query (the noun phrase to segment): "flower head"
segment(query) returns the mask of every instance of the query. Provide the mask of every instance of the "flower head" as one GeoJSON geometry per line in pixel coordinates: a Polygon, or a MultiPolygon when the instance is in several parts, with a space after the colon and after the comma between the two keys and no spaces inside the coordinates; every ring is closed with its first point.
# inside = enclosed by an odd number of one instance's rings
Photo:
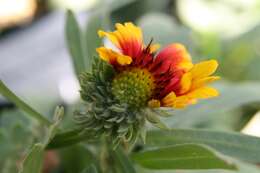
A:
{"type": "Polygon", "coordinates": [[[162,127],[161,123],[154,113],[154,108],[165,107],[169,107],[175,109],[182,108],[195,103],[199,99],[203,99],[218,96],[218,91],[206,85],[220,78],[216,76],[211,76],[216,70],[218,65],[217,61],[213,60],[204,61],[196,64],[192,63],[191,57],[186,49],[182,44],[174,43],[167,46],[157,53],[159,45],[150,43],[146,45],[143,42],[142,32],[140,28],[131,23],[115,24],[116,30],[113,32],[98,31],[99,37],[107,37],[118,49],[117,51],[106,47],[98,47],[97,51],[102,61],[96,60],[93,66],[92,73],[84,73],[81,77],[81,93],[82,97],[87,103],[87,111],[79,116],[80,121],[88,128],[96,131],[98,133],[112,136],[117,143],[121,140],[135,140],[143,127],[146,119],[158,126],[162,127]]]}
{"type": "Polygon", "coordinates": [[[126,93],[124,97],[140,97],[140,94],[146,94],[146,98],[141,105],[145,106],[149,105],[153,107],[165,107],[182,108],[192,103],[196,102],[197,99],[202,99],[217,96],[218,92],[214,88],[208,87],[206,85],[220,78],[212,75],[216,70],[218,65],[217,61],[213,60],[205,61],[197,64],[193,64],[190,56],[186,49],[183,45],[177,43],[167,46],[156,55],[154,54],[159,45],[152,45],[151,43],[146,46],[143,43],[141,29],[131,23],[125,23],[124,25],[120,24],[116,24],[116,31],[110,32],[99,31],[98,34],[102,37],[106,37],[119,48],[119,52],[103,47],[97,48],[97,51],[102,59],[108,62],[113,66],[117,73],[116,77],[113,80],[115,97],[125,101],[128,99],[121,98],[120,94],[126,93]],[[127,78],[136,85],[131,86],[126,82],[123,81],[127,78]],[[146,92],[135,95],[135,93],[145,88],[147,88],[146,92]],[[121,84],[116,85],[117,81],[121,84]],[[128,86],[123,87],[124,83],[128,86]],[[129,91],[133,89],[133,93],[129,91]],[[131,75],[136,76],[131,78],[131,75]]]}

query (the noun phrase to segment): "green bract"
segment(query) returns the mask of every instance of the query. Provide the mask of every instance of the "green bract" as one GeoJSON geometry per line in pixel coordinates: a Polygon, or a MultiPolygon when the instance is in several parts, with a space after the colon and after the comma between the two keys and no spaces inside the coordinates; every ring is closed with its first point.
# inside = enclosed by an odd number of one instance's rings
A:
{"type": "Polygon", "coordinates": [[[111,90],[111,82],[114,76],[114,69],[108,64],[99,59],[95,59],[92,68],[92,73],[84,73],[80,76],[81,94],[82,99],[86,102],[85,110],[82,112],[77,112],[75,117],[77,121],[85,130],[93,132],[94,136],[99,136],[103,135],[111,137],[114,145],[117,145],[122,139],[128,141],[134,141],[138,135],[138,131],[144,124],[144,117],[137,112],[133,111],[129,111],[128,104],[121,104],[116,100],[115,100],[111,90]]]}
{"type": "MultiPolygon", "coordinates": [[[[76,122],[86,131],[96,137],[107,136],[109,140],[111,139],[114,146],[117,146],[121,141],[128,142],[133,144],[137,139],[137,137],[141,135],[144,141],[145,132],[144,125],[146,119],[158,127],[164,128],[165,127],[157,116],[159,112],[146,107],[140,107],[139,102],[135,103],[130,99],[137,96],[133,94],[130,98],[125,95],[120,95],[112,89],[118,88],[121,89],[129,89],[126,87],[135,87],[126,84],[121,88],[117,82],[122,82],[127,74],[116,74],[112,66],[96,57],[92,66],[92,72],[88,72],[82,73],[80,77],[81,97],[85,102],[84,110],[75,112],[76,122]],[[114,79],[119,76],[119,79],[114,79]]],[[[149,94],[149,90],[145,91],[137,91],[137,94],[144,92],[144,94],[149,94]]],[[[138,76],[134,76],[133,78],[138,78],[138,76]]],[[[144,99],[148,99],[146,95],[144,99]]],[[[131,72],[127,75],[131,75],[131,72]]],[[[129,80],[125,81],[129,83],[129,80]]]]}

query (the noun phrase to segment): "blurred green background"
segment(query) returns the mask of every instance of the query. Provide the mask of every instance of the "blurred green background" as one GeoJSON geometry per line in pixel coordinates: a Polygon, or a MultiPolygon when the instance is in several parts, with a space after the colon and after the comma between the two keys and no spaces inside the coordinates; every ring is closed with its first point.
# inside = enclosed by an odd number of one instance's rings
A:
{"type": "MultiPolygon", "coordinates": [[[[222,93],[220,97],[209,101],[201,102],[184,110],[172,111],[173,117],[165,121],[171,127],[205,128],[226,131],[240,131],[252,135],[260,136],[260,124],[257,112],[260,108],[260,0],[102,0],[38,0],[24,0],[17,3],[13,0],[1,0],[0,5],[0,49],[5,50],[9,54],[16,53],[11,51],[12,46],[18,47],[22,44],[3,45],[11,38],[19,37],[21,31],[26,33],[25,40],[34,37],[36,33],[41,34],[41,27],[36,28],[37,32],[32,33],[30,29],[41,23],[48,29],[48,21],[54,19],[58,21],[65,17],[64,9],[71,9],[75,11],[80,19],[88,57],[95,55],[95,48],[103,42],[96,35],[97,29],[113,30],[114,23],[132,21],[143,29],[144,39],[147,44],[152,37],[156,43],[160,43],[162,47],[170,43],[177,42],[183,43],[187,47],[191,54],[194,62],[213,58],[218,60],[220,64],[217,74],[223,78],[216,85],[222,93]],[[62,18],[56,18],[59,14],[62,18]]],[[[72,65],[67,52],[65,58],[71,65],[63,65],[64,61],[60,61],[52,68],[64,67],[64,71],[71,77],[62,85],[47,80],[56,72],[48,68],[38,69],[38,73],[48,73],[45,84],[49,86],[44,89],[34,87],[35,80],[27,80],[23,88],[19,90],[20,82],[24,78],[14,77],[17,72],[21,66],[14,59],[12,70],[8,69],[6,65],[8,60],[6,54],[0,54],[0,78],[12,84],[12,89],[39,111],[50,117],[56,104],[63,104],[67,110],[63,127],[68,130],[71,126],[72,112],[80,103],[77,93],[78,87],[74,73],[69,69],[72,65]],[[56,90],[47,90],[54,86],[59,85],[56,90]],[[62,93],[65,84],[65,90],[75,90],[62,93]]],[[[27,118],[9,102],[2,98],[0,109],[0,173],[11,173],[15,172],[27,148],[44,133],[44,129],[32,120],[27,118]]],[[[80,144],[60,151],[62,158],[60,168],[56,168],[58,172],[74,173],[86,166],[90,155],[88,149],[80,144]],[[81,162],[74,165],[74,171],[66,164],[79,156],[82,152],[89,156],[81,159],[81,162]]],[[[34,66],[30,60],[23,60],[23,52],[29,52],[33,50],[23,49],[19,61],[25,66],[34,66]]],[[[38,47],[51,47],[52,37],[41,42],[42,45],[34,45],[38,47]]],[[[60,47],[54,49],[59,52],[66,50],[65,38],[58,38],[60,42],[64,42],[60,47]]],[[[47,58],[54,62],[56,58],[49,50],[47,55],[37,61],[47,58]]],[[[63,28],[63,23],[58,23],[56,27],[63,28]]],[[[35,71],[26,73],[31,76],[35,71]]],[[[63,30],[60,34],[64,35],[63,30]]],[[[50,172],[47,168],[46,173],[50,172]]],[[[36,51],[35,56],[38,56],[36,51]]]]}

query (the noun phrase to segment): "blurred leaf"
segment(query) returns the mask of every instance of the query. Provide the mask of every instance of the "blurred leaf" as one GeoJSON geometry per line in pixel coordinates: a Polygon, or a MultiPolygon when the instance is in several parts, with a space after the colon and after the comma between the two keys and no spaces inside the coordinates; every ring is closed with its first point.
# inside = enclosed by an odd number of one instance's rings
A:
{"type": "Polygon", "coordinates": [[[227,155],[246,161],[256,163],[260,163],[260,138],[245,135],[236,133],[231,133],[211,131],[204,130],[186,129],[174,129],[170,131],[152,131],[148,132],[147,137],[147,146],[164,146],[178,144],[193,143],[204,144],[214,148],[219,151],[227,155]]]}
{"type": "Polygon", "coordinates": [[[229,111],[244,105],[255,102],[260,102],[260,84],[255,82],[256,83],[250,82],[246,82],[244,83],[219,83],[216,87],[220,92],[220,96],[213,99],[202,101],[195,105],[191,105],[184,109],[177,110],[173,110],[167,109],[170,114],[175,115],[170,118],[167,118],[166,124],[170,127],[178,128],[179,127],[183,128],[184,127],[190,127],[195,124],[199,123],[209,116],[214,115],[221,112],[229,111]]]}
{"type": "Polygon", "coordinates": [[[133,165],[129,159],[128,156],[126,156],[123,150],[119,147],[117,147],[119,148],[114,151],[113,150],[113,155],[115,160],[119,166],[120,170],[120,172],[127,173],[136,173],[135,169],[133,165]]]}
{"type": "Polygon", "coordinates": [[[260,24],[254,27],[254,28],[235,38],[226,40],[222,43],[223,50],[223,54],[222,56],[223,62],[220,69],[223,74],[224,75],[230,79],[238,81],[245,80],[259,80],[260,76],[258,70],[260,66],[258,45],[260,44],[260,38],[258,37],[260,33],[260,24]],[[234,67],[231,70],[230,66],[234,67]]]}
{"type": "MultiPolygon", "coordinates": [[[[170,2],[169,0],[159,0],[161,1],[155,0],[132,0],[125,4],[120,6],[120,8],[114,8],[114,7],[110,10],[112,11],[111,14],[112,23],[117,23],[117,22],[121,23],[130,21],[133,22],[139,17],[149,12],[153,12],[166,11],[168,6],[169,6],[170,2]]],[[[113,2],[118,2],[120,5],[120,1],[115,1],[113,2]]]]}
{"type": "Polygon", "coordinates": [[[94,163],[94,159],[95,159],[91,152],[84,146],[82,145],[74,145],[60,150],[59,151],[61,158],[61,165],[64,170],[66,170],[66,173],[76,173],[81,171],[85,168],[89,166],[93,163],[94,163]],[[74,161],[77,160],[77,162],[74,161]],[[72,163],[74,164],[71,164],[72,163]]]}
{"type": "Polygon", "coordinates": [[[93,165],[90,166],[83,171],[81,172],[84,173],[97,173],[97,170],[95,166],[93,165]]]}
{"type": "Polygon", "coordinates": [[[112,11],[115,10],[119,9],[132,3],[136,1],[137,0],[112,0],[108,3],[110,4],[104,4],[106,5],[110,6],[109,7],[112,11]]]}
{"type": "Polygon", "coordinates": [[[92,64],[92,60],[93,56],[97,55],[96,50],[97,47],[101,46],[102,40],[103,39],[99,38],[97,33],[99,29],[106,29],[106,27],[105,27],[108,23],[107,19],[109,15],[107,13],[105,9],[101,6],[94,14],[92,14],[88,20],[86,27],[85,36],[86,40],[86,45],[87,51],[86,49],[87,58],[88,60],[86,66],[88,71],[90,69],[92,64]]]}
{"type": "Polygon", "coordinates": [[[66,31],[66,35],[67,43],[72,60],[73,60],[74,68],[76,75],[78,75],[82,72],[85,71],[88,64],[87,60],[85,59],[84,40],[82,40],[82,36],[80,28],[78,23],[73,12],[69,10],[68,9],[66,16],[66,25],[65,27],[66,31]]]}
{"type": "Polygon", "coordinates": [[[25,112],[30,116],[36,119],[40,122],[48,126],[51,125],[51,122],[46,118],[42,115],[27,104],[21,99],[17,96],[0,80],[0,93],[5,97],[11,101],[19,108],[25,112]]]}
{"type": "Polygon", "coordinates": [[[15,109],[16,110],[6,110],[2,112],[1,111],[0,120],[0,156],[1,154],[0,161],[0,172],[7,173],[18,172],[17,165],[17,163],[21,161],[22,157],[21,156],[25,149],[26,150],[28,145],[30,145],[33,141],[35,137],[35,135],[32,131],[31,121],[26,117],[21,115],[22,113],[19,111],[15,109]]]}
{"type": "Polygon", "coordinates": [[[176,21],[171,16],[161,13],[150,13],[146,15],[145,15],[138,19],[137,24],[143,29],[144,37],[145,42],[147,43],[153,38],[155,43],[158,43],[164,46],[171,43],[178,42],[182,43],[183,44],[189,48],[192,48],[191,42],[190,31],[189,29],[176,23],[176,21]]]}
{"type": "Polygon", "coordinates": [[[217,153],[211,149],[207,147],[201,145],[191,144],[185,144],[179,145],[169,146],[164,148],[160,148],[146,151],[134,154],[133,158],[136,162],[145,167],[151,169],[228,169],[235,170],[236,166],[222,157],[217,153]]]}
{"type": "Polygon", "coordinates": [[[237,165],[238,169],[238,170],[234,171],[236,170],[180,170],[156,170],[146,169],[142,167],[137,167],[138,173],[259,173],[260,169],[256,167],[258,166],[247,164],[247,163],[235,160],[234,159],[234,163],[237,165]]]}
{"type": "Polygon", "coordinates": [[[23,163],[22,169],[18,172],[21,173],[41,173],[42,164],[43,160],[44,147],[43,145],[38,143],[39,144],[35,144],[26,157],[23,163]]]}
{"type": "MultiPolygon", "coordinates": [[[[219,60],[221,63],[223,59],[225,62],[225,57],[222,56],[222,43],[220,38],[219,35],[213,32],[210,32],[206,33],[194,33],[193,35],[194,41],[199,52],[199,56],[202,58],[198,58],[195,60],[203,60],[206,58],[213,58],[219,60]]],[[[221,69],[222,67],[222,63],[220,67],[221,69]]]]}

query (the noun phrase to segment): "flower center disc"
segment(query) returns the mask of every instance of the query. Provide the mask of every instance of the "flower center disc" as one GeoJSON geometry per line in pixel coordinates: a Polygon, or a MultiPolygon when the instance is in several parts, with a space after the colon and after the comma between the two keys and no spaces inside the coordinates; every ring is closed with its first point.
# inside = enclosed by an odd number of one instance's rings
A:
{"type": "Polygon", "coordinates": [[[139,108],[144,106],[148,103],[147,102],[151,97],[153,93],[154,87],[154,82],[153,77],[150,72],[146,69],[136,68],[131,68],[133,69],[128,69],[121,72],[113,79],[112,84],[112,92],[116,99],[120,101],[122,103],[126,103],[130,106],[135,108],[139,108]]]}

